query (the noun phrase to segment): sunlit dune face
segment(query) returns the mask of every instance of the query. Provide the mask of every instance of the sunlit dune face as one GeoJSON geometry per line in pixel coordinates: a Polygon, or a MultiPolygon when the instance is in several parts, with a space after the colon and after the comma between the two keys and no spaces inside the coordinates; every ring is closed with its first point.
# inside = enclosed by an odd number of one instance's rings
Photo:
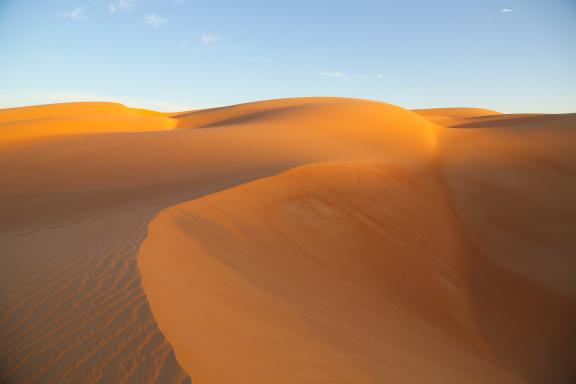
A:
{"type": "Polygon", "coordinates": [[[161,327],[174,347],[179,361],[201,382],[220,382],[232,380],[239,383],[263,382],[377,382],[384,377],[401,377],[408,382],[452,382],[465,375],[472,382],[515,382],[511,375],[497,367],[479,339],[471,305],[466,263],[469,253],[441,190],[429,173],[413,173],[374,164],[353,163],[306,167],[179,206],[166,211],[153,222],[139,260],[144,285],[161,327]],[[449,363],[450,370],[437,369],[449,363]]]}
{"type": "Polygon", "coordinates": [[[1,244],[0,351],[0,379],[18,382],[136,382],[189,383],[291,383],[527,383],[566,384],[576,375],[572,358],[576,353],[575,222],[576,164],[574,115],[506,114],[478,108],[447,108],[411,111],[385,103],[355,99],[319,97],[271,100],[211,109],[163,113],[110,103],[70,103],[0,110],[0,240],[1,244]]]}
{"type": "Polygon", "coordinates": [[[299,151],[301,156],[316,157],[320,160],[332,159],[349,160],[367,160],[388,157],[389,161],[404,161],[420,163],[428,160],[435,141],[432,125],[425,120],[405,110],[389,104],[351,99],[322,98],[290,99],[240,105],[224,109],[218,109],[195,112],[173,117],[178,120],[178,129],[217,129],[252,137],[270,147],[278,146],[278,151],[283,151],[283,147],[290,151],[299,151]]]}
{"type": "Polygon", "coordinates": [[[8,145],[20,142],[42,139],[47,137],[104,133],[159,131],[174,128],[177,122],[157,112],[137,109],[131,109],[119,104],[109,103],[71,103],[69,104],[59,104],[36,107],[28,107],[0,110],[0,145],[8,145]]]}
{"type": "Polygon", "coordinates": [[[18,166],[24,171],[13,175],[11,182],[4,190],[8,222],[22,221],[25,216],[11,211],[25,201],[41,211],[68,210],[33,196],[33,192],[41,189],[48,195],[59,193],[69,196],[69,203],[90,204],[98,200],[90,196],[98,191],[109,194],[115,199],[130,199],[132,194],[141,194],[152,188],[168,191],[175,185],[197,191],[206,191],[282,171],[294,166],[327,161],[380,161],[413,168],[428,166],[434,158],[434,126],[428,121],[404,109],[383,103],[351,99],[323,98],[302,98],[254,103],[212,110],[188,112],[167,117],[152,115],[110,103],[94,103],[66,104],[9,110],[0,113],[3,132],[0,141],[6,152],[6,159],[10,162],[8,154],[46,152],[42,158],[24,156],[18,166]],[[17,120],[25,109],[30,109],[32,120],[17,120]],[[39,176],[32,178],[23,176],[28,172],[37,172],[39,176]],[[209,114],[198,121],[194,115],[209,114]]]}

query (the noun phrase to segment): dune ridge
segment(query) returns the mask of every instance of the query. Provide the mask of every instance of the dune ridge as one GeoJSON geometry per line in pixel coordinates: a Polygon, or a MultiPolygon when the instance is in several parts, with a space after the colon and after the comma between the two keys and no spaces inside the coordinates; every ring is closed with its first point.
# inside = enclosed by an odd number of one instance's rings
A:
{"type": "Polygon", "coordinates": [[[569,358],[575,353],[576,296],[573,255],[576,248],[568,228],[576,224],[573,208],[575,118],[570,115],[505,115],[491,110],[457,108],[409,111],[386,103],[344,98],[299,98],[263,101],[219,108],[167,114],[129,108],[113,103],[78,103],[0,110],[0,174],[7,182],[0,192],[2,272],[0,331],[3,335],[0,380],[22,382],[188,382],[240,382],[444,383],[448,382],[567,383],[576,375],[569,358]]]}
{"type": "Polygon", "coordinates": [[[129,108],[121,104],[104,102],[99,103],[79,102],[37,106],[39,107],[21,107],[0,110],[0,147],[5,147],[24,141],[39,140],[55,136],[77,135],[89,133],[124,132],[139,132],[154,131],[170,129],[176,126],[176,121],[158,112],[140,109],[129,108]]]}
{"type": "Polygon", "coordinates": [[[428,172],[407,172],[399,168],[367,163],[336,163],[307,166],[179,205],[164,212],[153,220],[139,260],[144,286],[161,329],[174,347],[180,363],[201,382],[224,382],[233,379],[237,383],[264,382],[291,383],[295,382],[392,383],[456,382],[464,377],[470,382],[517,382],[512,374],[503,369],[479,336],[474,321],[473,309],[467,299],[468,281],[466,261],[462,257],[470,252],[446,206],[441,188],[428,172]]]}

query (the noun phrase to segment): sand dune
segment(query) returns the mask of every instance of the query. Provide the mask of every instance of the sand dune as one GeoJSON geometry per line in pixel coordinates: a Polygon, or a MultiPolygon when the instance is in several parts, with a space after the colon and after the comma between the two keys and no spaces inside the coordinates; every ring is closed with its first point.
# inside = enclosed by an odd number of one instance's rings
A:
{"type": "MultiPolygon", "coordinates": [[[[190,125],[190,116],[204,112],[195,112],[182,116],[184,129],[156,130],[145,132],[127,132],[121,127],[118,132],[72,133],[41,140],[30,139],[5,147],[0,165],[0,171],[9,174],[9,182],[3,187],[1,207],[4,219],[0,225],[17,226],[40,220],[47,223],[53,217],[71,217],[74,211],[100,208],[132,201],[149,196],[171,196],[175,193],[193,197],[300,165],[330,160],[384,160],[392,164],[417,165],[428,160],[435,140],[432,123],[398,107],[383,103],[350,100],[320,103],[315,99],[297,99],[299,107],[289,111],[277,107],[264,118],[260,117],[243,123],[211,128],[190,125]]],[[[137,127],[140,120],[147,121],[148,116],[134,117],[133,124],[137,127]]],[[[57,119],[53,124],[56,131],[60,126],[57,119]]],[[[281,99],[277,104],[282,107],[287,102],[281,99]]],[[[223,112],[224,120],[231,114],[223,112]]],[[[271,102],[265,104],[267,112],[271,102]]]]}
{"type": "Polygon", "coordinates": [[[440,137],[445,158],[443,170],[462,222],[484,262],[495,270],[478,275],[478,304],[486,310],[479,312],[486,335],[507,362],[533,376],[537,382],[568,382],[575,377],[572,356],[576,355],[576,257],[576,241],[574,237],[576,222],[576,116],[553,116],[536,115],[522,118],[524,123],[509,124],[518,117],[505,117],[500,121],[488,120],[484,127],[445,130],[440,137]]]}
{"type": "Polygon", "coordinates": [[[492,110],[479,108],[435,108],[433,109],[421,109],[413,110],[413,112],[428,119],[433,122],[445,126],[449,126],[464,119],[476,118],[478,117],[497,118],[497,119],[502,117],[500,112],[492,110]]]}
{"type": "Polygon", "coordinates": [[[382,102],[335,98],[302,98],[265,101],[221,108],[165,114],[108,103],[76,103],[0,110],[0,174],[4,182],[0,195],[0,272],[0,379],[9,382],[178,382],[237,383],[569,383],[576,375],[571,359],[576,351],[576,281],[573,232],[575,225],[575,115],[507,115],[488,110],[461,108],[410,111],[382,102]]]}
{"type": "Polygon", "coordinates": [[[162,213],[152,223],[139,260],[145,289],[161,329],[175,349],[180,362],[199,382],[276,383],[397,383],[455,383],[464,378],[469,382],[519,383],[499,362],[480,336],[470,292],[468,270],[469,247],[451,213],[441,186],[429,172],[407,172],[399,168],[366,163],[310,165],[309,166],[177,206],[162,213]]]}
{"type": "Polygon", "coordinates": [[[462,119],[478,117],[485,116],[497,116],[501,117],[502,113],[494,110],[479,108],[466,108],[463,107],[459,108],[444,108],[422,109],[417,109],[412,111],[422,116],[439,116],[462,119]]]}
{"type": "Polygon", "coordinates": [[[25,107],[0,110],[0,148],[24,141],[36,141],[43,138],[53,136],[79,135],[84,133],[123,132],[136,132],[155,131],[173,128],[177,122],[157,112],[138,109],[132,109],[116,103],[81,103],[81,102],[49,105],[36,107],[25,107]]]}

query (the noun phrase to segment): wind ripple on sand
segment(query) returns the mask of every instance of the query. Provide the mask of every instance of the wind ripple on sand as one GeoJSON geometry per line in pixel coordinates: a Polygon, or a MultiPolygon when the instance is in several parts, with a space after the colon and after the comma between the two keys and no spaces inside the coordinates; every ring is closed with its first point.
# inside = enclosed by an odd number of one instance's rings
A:
{"type": "Polygon", "coordinates": [[[114,103],[78,103],[0,110],[0,230],[0,380],[7,382],[73,383],[186,382],[190,380],[156,326],[155,317],[185,370],[198,382],[293,383],[433,383],[471,382],[482,383],[566,383],[573,375],[576,275],[574,269],[573,211],[575,191],[574,116],[505,115],[489,110],[465,108],[410,111],[381,102],[334,98],[301,98],[264,101],[214,109],[169,114],[133,109],[114,103]],[[198,199],[163,211],[152,223],[139,261],[147,297],[143,295],[135,256],[149,220],[163,209],[189,199],[198,199]],[[273,176],[231,189],[247,181],[273,176]]]}
{"type": "Polygon", "coordinates": [[[0,260],[2,274],[0,278],[0,358],[1,364],[0,381],[9,383],[145,383],[184,383],[190,381],[174,359],[172,350],[158,330],[141,287],[136,264],[136,256],[139,245],[145,234],[145,217],[142,213],[122,212],[46,228],[41,228],[32,233],[20,232],[3,235],[0,241],[4,257],[0,260]]]}

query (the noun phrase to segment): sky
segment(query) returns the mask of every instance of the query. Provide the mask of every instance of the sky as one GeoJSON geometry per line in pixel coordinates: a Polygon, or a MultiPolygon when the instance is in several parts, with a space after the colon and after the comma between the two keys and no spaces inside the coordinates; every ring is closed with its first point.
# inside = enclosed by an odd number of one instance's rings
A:
{"type": "Polygon", "coordinates": [[[212,107],[266,99],[307,96],[340,96],[379,100],[410,108],[455,107],[484,107],[509,113],[532,112],[559,113],[576,111],[576,0],[275,0],[0,0],[0,108],[68,101],[114,101],[137,107],[168,111],[212,107]]]}

